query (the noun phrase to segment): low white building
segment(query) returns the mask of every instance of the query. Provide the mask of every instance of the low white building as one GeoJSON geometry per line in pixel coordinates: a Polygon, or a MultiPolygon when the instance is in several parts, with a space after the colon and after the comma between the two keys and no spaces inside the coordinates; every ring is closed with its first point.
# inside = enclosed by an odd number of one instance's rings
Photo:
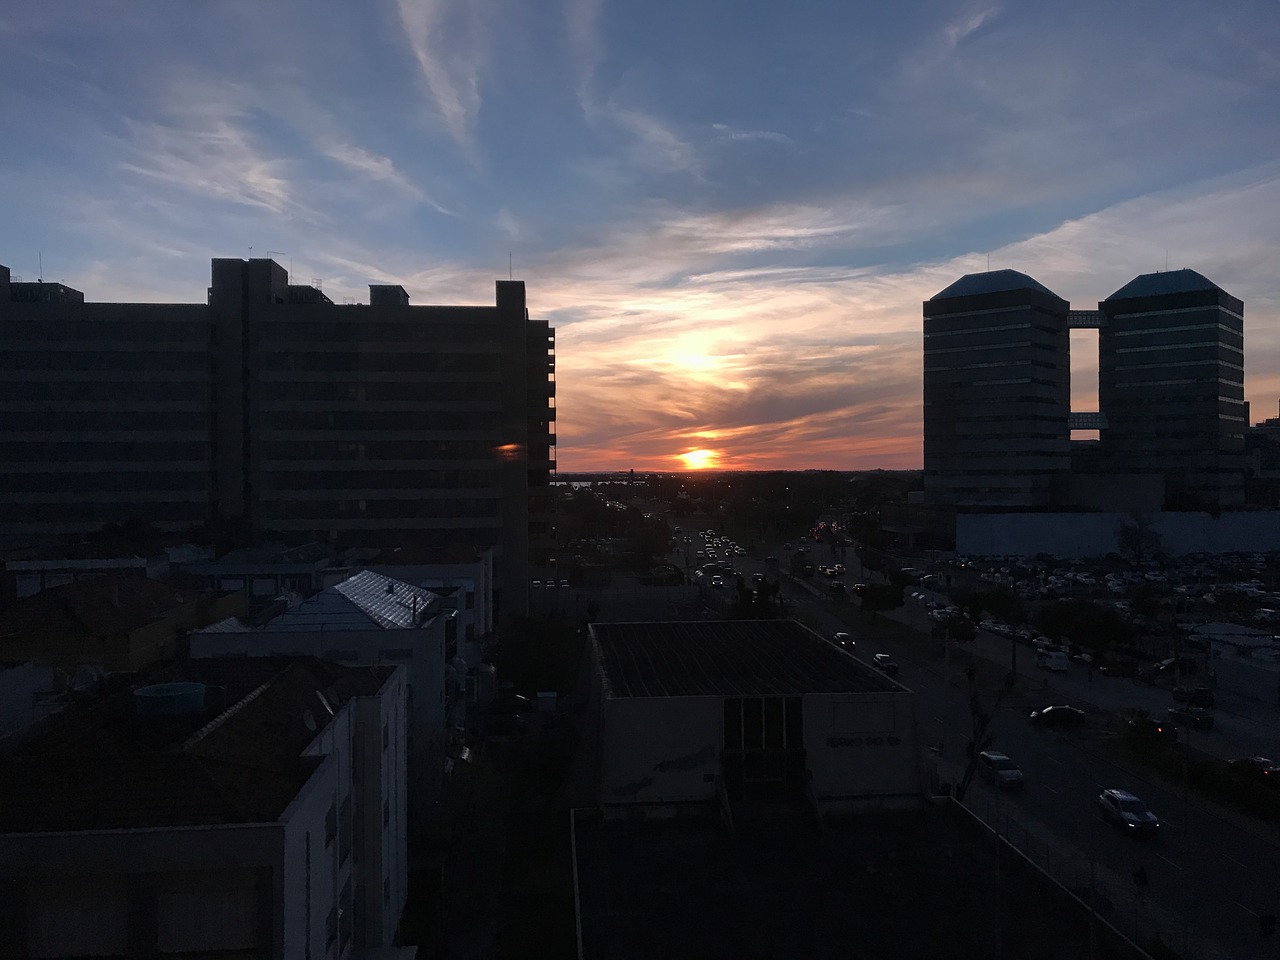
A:
{"type": "Polygon", "coordinates": [[[352,957],[393,946],[407,894],[405,671],[402,667],[345,667],[313,658],[240,658],[163,664],[136,677],[112,678],[93,700],[75,704],[0,747],[0,906],[6,955],[39,957],[158,956],[352,957]]]}
{"type": "Polygon", "coordinates": [[[918,753],[913,694],[905,687],[792,621],[710,621],[706,622],[596,623],[590,629],[593,676],[592,705],[597,742],[595,770],[597,803],[604,811],[629,815],[639,810],[661,815],[718,803],[732,818],[734,810],[761,804],[787,804],[821,813],[916,804],[927,794],[928,775],[918,753]]]}
{"type": "MultiPolygon", "coordinates": [[[[445,630],[453,611],[443,609],[438,596],[414,585],[366,570],[352,575],[260,625],[252,626],[235,617],[189,635],[191,657],[310,655],[345,664],[403,664],[407,672],[410,777],[415,797],[415,811],[430,811],[440,789],[444,760],[449,700],[458,695],[458,689],[446,690],[445,630]]],[[[428,826],[415,817],[414,830],[428,826]]]]}

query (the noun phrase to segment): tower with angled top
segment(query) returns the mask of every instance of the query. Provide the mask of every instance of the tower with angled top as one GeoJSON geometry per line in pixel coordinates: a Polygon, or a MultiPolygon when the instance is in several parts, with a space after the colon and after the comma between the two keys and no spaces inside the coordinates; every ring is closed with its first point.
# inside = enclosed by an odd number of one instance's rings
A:
{"type": "Polygon", "coordinates": [[[924,303],[924,477],[926,502],[966,510],[1032,510],[1048,508],[1054,479],[1070,471],[1070,430],[1069,303],[1027,275],[1009,269],[966,275],[924,303]]]}
{"type": "Polygon", "coordinates": [[[1244,503],[1243,473],[1244,437],[1248,414],[1244,398],[1243,303],[1192,269],[1145,274],[1132,280],[1099,304],[1099,404],[1106,423],[1100,434],[1103,461],[1133,474],[1161,474],[1165,483],[1165,509],[1214,511],[1241,508],[1244,503]]]}

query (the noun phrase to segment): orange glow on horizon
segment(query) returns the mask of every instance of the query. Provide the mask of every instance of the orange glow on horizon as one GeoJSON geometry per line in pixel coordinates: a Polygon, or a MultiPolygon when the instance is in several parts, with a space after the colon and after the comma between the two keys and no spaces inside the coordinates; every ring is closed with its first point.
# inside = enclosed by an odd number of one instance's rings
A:
{"type": "Polygon", "coordinates": [[[695,449],[678,456],[685,462],[686,467],[691,470],[703,470],[716,468],[720,454],[716,451],[705,449],[695,449]]]}

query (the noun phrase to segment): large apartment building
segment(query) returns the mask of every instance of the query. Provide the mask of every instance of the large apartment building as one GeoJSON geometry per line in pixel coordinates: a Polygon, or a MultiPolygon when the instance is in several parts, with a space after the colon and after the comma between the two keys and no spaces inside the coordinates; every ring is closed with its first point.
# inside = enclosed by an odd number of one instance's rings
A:
{"type": "Polygon", "coordinates": [[[1011,269],[967,275],[924,303],[924,453],[926,502],[971,512],[1054,509],[1072,474],[1071,429],[1098,430],[1097,448],[1077,461],[1118,488],[1149,480],[1162,490],[1163,509],[1215,511],[1243,506],[1245,402],[1243,380],[1243,304],[1198,273],[1185,269],[1138,276],[1091,310],[1078,310],[1028,276],[1011,269]],[[1070,330],[1097,329],[1099,349],[1098,411],[1070,410],[1070,330]]]}
{"type": "Polygon", "coordinates": [[[522,612],[530,562],[541,565],[554,548],[550,488],[554,466],[554,332],[546,322],[529,319],[523,281],[497,281],[493,306],[413,306],[399,285],[371,285],[368,305],[336,305],[315,286],[290,284],[287,272],[271,259],[214,259],[206,304],[86,304],[82,293],[58,284],[12,282],[7,268],[0,267],[0,457],[7,465],[0,487],[0,537],[87,533],[107,524],[134,520],[176,530],[216,521],[244,522],[253,530],[301,542],[318,535],[344,546],[417,546],[456,556],[469,550],[498,547],[498,586],[509,612],[522,612]]]}

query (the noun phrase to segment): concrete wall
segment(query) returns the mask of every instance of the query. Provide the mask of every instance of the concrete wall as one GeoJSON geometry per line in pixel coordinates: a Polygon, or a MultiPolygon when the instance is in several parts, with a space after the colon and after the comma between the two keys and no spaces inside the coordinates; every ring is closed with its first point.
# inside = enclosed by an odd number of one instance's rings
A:
{"type": "Polygon", "coordinates": [[[678,803],[710,800],[716,796],[722,740],[723,706],[720,696],[635,698],[606,699],[602,704],[600,728],[599,787],[598,797],[601,804],[678,803]]]}
{"type": "Polygon", "coordinates": [[[1239,656],[1231,647],[1224,647],[1214,644],[1212,667],[1216,675],[1219,691],[1240,696],[1273,706],[1280,706],[1280,663],[1265,660],[1239,656]]]}
{"type": "Polygon", "coordinates": [[[923,788],[920,782],[912,694],[904,690],[900,692],[865,694],[808,694],[803,699],[805,744],[808,766],[813,776],[813,790],[824,808],[857,799],[920,796],[923,788]]]}
{"type": "MultiPolygon", "coordinates": [[[[1130,513],[1010,513],[1006,514],[961,514],[956,517],[956,553],[963,556],[1032,556],[1042,553],[1068,558],[1084,558],[1118,552],[1116,532],[1120,526],[1133,522],[1130,513]]],[[[1142,516],[1159,539],[1159,547],[1151,553],[1173,556],[1198,552],[1216,553],[1280,551],[1280,511],[1249,511],[1213,516],[1207,513],[1150,513],[1142,516]]]]}

